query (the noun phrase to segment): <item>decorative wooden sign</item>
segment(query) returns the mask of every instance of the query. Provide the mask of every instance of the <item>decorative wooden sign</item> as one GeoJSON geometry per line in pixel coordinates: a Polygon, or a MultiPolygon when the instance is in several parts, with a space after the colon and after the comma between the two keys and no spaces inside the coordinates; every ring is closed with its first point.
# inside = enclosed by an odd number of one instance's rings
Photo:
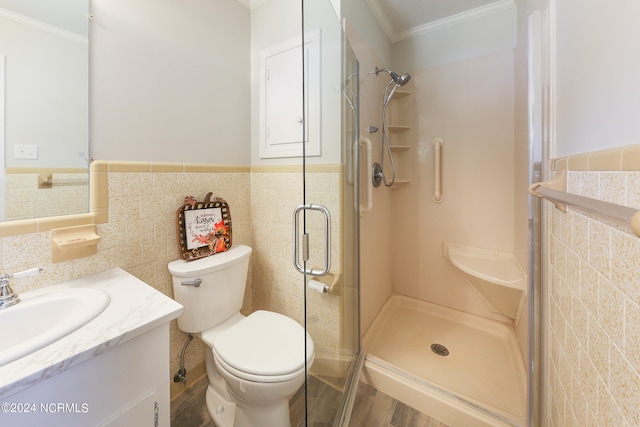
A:
{"type": "Polygon", "coordinates": [[[176,211],[176,232],[181,260],[191,261],[228,250],[232,244],[232,231],[230,210],[228,204],[224,199],[217,197],[211,201],[212,192],[208,192],[203,202],[198,202],[192,197],[185,197],[185,203],[176,211]]]}

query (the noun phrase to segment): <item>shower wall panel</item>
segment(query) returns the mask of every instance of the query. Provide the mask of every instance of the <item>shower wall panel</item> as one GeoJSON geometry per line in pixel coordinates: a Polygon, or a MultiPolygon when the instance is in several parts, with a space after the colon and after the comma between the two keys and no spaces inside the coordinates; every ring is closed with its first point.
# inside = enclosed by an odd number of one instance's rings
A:
{"type": "Polygon", "coordinates": [[[410,186],[394,190],[393,233],[393,292],[440,304],[483,316],[500,320],[502,316],[493,314],[478,297],[459,272],[442,257],[443,241],[514,253],[514,53],[512,49],[488,55],[420,70],[413,70],[414,127],[417,131],[413,140],[414,160],[410,186]],[[434,171],[434,153],[432,142],[436,138],[443,138],[442,173],[444,200],[441,204],[433,203],[434,171]]]}
{"type": "MultiPolygon", "coordinates": [[[[364,334],[379,311],[392,293],[392,255],[394,234],[393,199],[393,191],[382,186],[373,190],[373,209],[361,217],[360,227],[361,231],[361,335],[364,334]]],[[[361,135],[370,139],[372,143],[372,162],[380,162],[381,134],[381,118],[384,89],[388,81],[388,75],[384,74],[376,75],[373,71],[378,67],[386,66],[370,46],[351,25],[347,25],[346,33],[360,64],[360,123],[361,135]],[[375,131],[369,127],[378,128],[375,131]]],[[[361,181],[363,186],[360,191],[361,197],[366,197],[365,185],[371,178],[371,165],[366,165],[364,152],[360,158],[362,169],[361,181]]]]}

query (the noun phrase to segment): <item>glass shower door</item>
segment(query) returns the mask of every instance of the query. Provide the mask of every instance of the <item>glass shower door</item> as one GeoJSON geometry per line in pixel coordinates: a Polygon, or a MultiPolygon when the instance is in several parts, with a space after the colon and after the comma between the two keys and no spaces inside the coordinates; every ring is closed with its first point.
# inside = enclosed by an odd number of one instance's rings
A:
{"type": "Polygon", "coordinates": [[[293,220],[300,222],[295,237],[302,251],[296,254],[302,266],[305,294],[305,327],[313,341],[315,353],[313,363],[309,365],[305,387],[305,426],[320,423],[337,426],[348,423],[350,405],[359,374],[359,224],[358,169],[355,161],[358,157],[358,69],[354,54],[346,43],[341,24],[340,12],[330,0],[303,0],[303,39],[317,44],[317,50],[303,51],[304,77],[310,84],[305,87],[305,152],[303,158],[304,201],[293,220]],[[320,142],[318,151],[314,150],[313,138],[320,142]]]}

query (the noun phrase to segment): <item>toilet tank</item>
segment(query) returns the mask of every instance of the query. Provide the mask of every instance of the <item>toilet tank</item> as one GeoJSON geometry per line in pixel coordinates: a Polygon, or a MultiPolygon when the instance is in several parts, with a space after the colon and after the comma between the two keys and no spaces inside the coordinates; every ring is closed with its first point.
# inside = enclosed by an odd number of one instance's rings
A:
{"type": "Polygon", "coordinates": [[[185,332],[194,333],[203,331],[217,325],[237,313],[241,309],[243,302],[250,255],[253,250],[247,246],[240,245],[232,247],[227,251],[193,261],[188,262],[180,260],[170,262],[168,268],[173,277],[173,283],[174,299],[184,306],[184,314],[177,319],[179,329],[185,332]],[[198,279],[202,281],[198,287],[190,285],[182,285],[183,282],[192,283],[198,279]]]}

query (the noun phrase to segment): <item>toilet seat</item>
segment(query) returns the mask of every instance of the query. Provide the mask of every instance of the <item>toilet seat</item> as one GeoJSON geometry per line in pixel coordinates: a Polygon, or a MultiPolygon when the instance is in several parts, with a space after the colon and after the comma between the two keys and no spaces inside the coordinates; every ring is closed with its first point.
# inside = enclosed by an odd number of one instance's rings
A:
{"type": "Polygon", "coordinates": [[[257,383],[276,383],[289,381],[304,376],[304,366],[300,369],[291,373],[280,375],[264,375],[252,374],[238,370],[226,363],[213,351],[214,358],[218,366],[218,370],[225,370],[227,374],[235,377],[239,380],[257,383]]]}
{"type": "Polygon", "coordinates": [[[275,382],[286,381],[303,374],[305,369],[305,363],[312,360],[314,352],[313,342],[302,326],[289,317],[277,313],[259,310],[255,312],[216,336],[212,343],[213,356],[222,367],[234,376],[251,381],[262,382],[275,382]],[[306,337],[307,345],[305,358],[305,347],[300,339],[306,337]]]}

